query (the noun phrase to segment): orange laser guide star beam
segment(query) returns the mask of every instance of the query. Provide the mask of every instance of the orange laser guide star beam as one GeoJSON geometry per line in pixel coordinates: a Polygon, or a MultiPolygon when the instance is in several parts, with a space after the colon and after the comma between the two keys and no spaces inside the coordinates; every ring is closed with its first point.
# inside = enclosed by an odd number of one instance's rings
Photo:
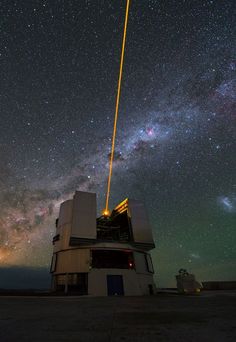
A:
{"type": "Polygon", "coordinates": [[[120,65],[118,84],[116,101],[115,114],[113,131],[112,142],[111,153],[110,158],[109,169],[109,173],[107,186],[106,203],[105,208],[102,213],[105,217],[110,215],[109,206],[109,201],[111,185],[111,181],[113,164],[115,147],[115,143],[117,127],[117,123],[119,110],[120,94],[121,88],[121,84],[123,71],[124,55],[126,39],[127,28],[129,11],[130,4],[130,0],[127,0],[126,7],[125,19],[123,37],[121,54],[120,65]]]}

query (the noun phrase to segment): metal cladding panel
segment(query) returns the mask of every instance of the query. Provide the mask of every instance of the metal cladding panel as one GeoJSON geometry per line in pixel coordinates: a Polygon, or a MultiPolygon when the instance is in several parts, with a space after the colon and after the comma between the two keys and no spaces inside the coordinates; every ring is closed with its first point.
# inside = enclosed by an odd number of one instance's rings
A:
{"type": "Polygon", "coordinates": [[[66,249],[70,246],[69,245],[71,230],[71,223],[69,223],[64,225],[62,231],[61,229],[60,241],[59,239],[60,243],[60,250],[65,249],[66,249]]]}
{"type": "Polygon", "coordinates": [[[143,253],[138,252],[134,252],[135,268],[137,273],[148,273],[146,260],[145,258],[145,254],[143,253]]]}
{"type": "Polygon", "coordinates": [[[58,222],[58,227],[62,226],[63,225],[72,221],[72,216],[73,200],[68,200],[64,202],[60,205],[59,219],[58,222]]]}
{"type": "Polygon", "coordinates": [[[145,207],[143,203],[137,200],[131,200],[129,199],[128,207],[129,213],[131,220],[133,236],[134,242],[154,244],[151,227],[150,226],[147,214],[145,207]]]}
{"type": "Polygon", "coordinates": [[[89,272],[90,262],[90,250],[88,249],[73,249],[65,251],[64,251],[57,253],[56,272],[57,273],[72,273],[89,272]]]}
{"type": "Polygon", "coordinates": [[[96,193],[91,193],[76,191],[73,201],[73,208],[72,223],[71,236],[74,237],[89,239],[96,239],[96,193]]]}

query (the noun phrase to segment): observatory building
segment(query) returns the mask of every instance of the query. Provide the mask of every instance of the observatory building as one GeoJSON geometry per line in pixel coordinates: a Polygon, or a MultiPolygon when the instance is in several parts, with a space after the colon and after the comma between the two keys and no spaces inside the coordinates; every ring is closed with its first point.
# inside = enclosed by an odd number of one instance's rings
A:
{"type": "Polygon", "coordinates": [[[96,194],[76,191],[73,198],[62,203],[60,207],[59,217],[56,221],[56,234],[53,239],[53,254],[51,266],[52,282],[53,291],[61,291],[74,294],[102,296],[113,295],[124,295],[131,296],[146,295],[155,293],[155,285],[153,279],[154,272],[151,258],[149,251],[155,247],[147,215],[143,204],[138,200],[126,199],[114,208],[109,217],[103,216],[97,218],[96,194]]]}

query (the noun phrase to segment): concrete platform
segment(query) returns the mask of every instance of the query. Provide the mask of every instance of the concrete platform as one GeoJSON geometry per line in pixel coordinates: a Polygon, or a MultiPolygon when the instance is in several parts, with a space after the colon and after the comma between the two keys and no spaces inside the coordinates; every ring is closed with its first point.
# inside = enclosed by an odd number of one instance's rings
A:
{"type": "Polygon", "coordinates": [[[20,296],[16,297],[8,296],[0,297],[0,342],[12,342],[17,341],[21,342],[72,341],[91,341],[95,342],[118,341],[141,341],[145,342],[152,341],[200,341],[215,342],[236,341],[236,292],[231,291],[227,292],[207,292],[197,296],[183,296],[166,293],[151,297],[108,297],[102,298],[80,297],[32,297],[20,296]]]}

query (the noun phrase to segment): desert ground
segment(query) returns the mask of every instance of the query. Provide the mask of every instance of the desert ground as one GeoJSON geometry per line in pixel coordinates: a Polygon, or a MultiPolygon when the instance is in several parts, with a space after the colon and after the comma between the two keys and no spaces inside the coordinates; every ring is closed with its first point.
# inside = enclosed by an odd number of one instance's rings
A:
{"type": "Polygon", "coordinates": [[[118,341],[202,341],[215,342],[236,341],[236,291],[214,291],[202,293],[198,296],[185,296],[167,293],[163,293],[149,297],[110,297],[100,298],[88,297],[12,296],[0,296],[0,342],[17,342],[78,341],[91,341],[95,342],[118,341]]]}

